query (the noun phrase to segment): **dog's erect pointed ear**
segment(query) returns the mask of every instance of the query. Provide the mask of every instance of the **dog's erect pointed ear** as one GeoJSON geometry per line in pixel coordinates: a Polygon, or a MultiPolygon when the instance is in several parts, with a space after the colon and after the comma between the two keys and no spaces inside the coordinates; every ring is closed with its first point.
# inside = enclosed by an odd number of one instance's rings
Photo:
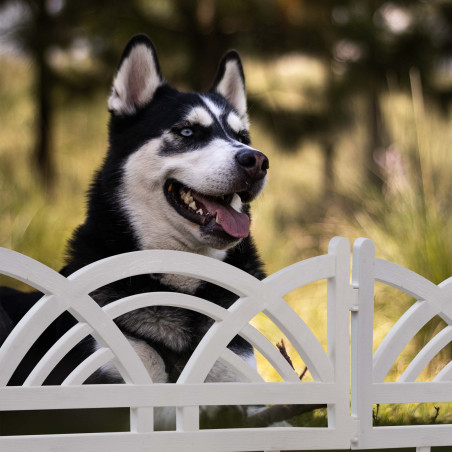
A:
{"type": "Polygon", "coordinates": [[[220,62],[218,71],[211,89],[211,91],[221,94],[235,109],[239,114],[242,119],[247,120],[247,106],[244,74],[239,54],[234,50],[227,52],[220,62]]]}
{"type": "Polygon", "coordinates": [[[157,57],[153,44],[147,36],[141,34],[133,37],[127,45],[123,53],[113,81],[112,91],[108,101],[108,107],[110,112],[117,115],[129,115],[133,114],[141,107],[148,103],[152,98],[156,90],[163,82],[157,57]]]}

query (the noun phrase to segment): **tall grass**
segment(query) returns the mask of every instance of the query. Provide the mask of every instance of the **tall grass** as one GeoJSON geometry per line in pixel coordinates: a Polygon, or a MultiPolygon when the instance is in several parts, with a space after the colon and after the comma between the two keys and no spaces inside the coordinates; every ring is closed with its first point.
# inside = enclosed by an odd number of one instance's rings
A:
{"type": "MultiPolygon", "coordinates": [[[[366,199],[362,209],[356,216],[358,227],[366,235],[373,238],[382,257],[405,266],[437,284],[452,276],[452,177],[452,154],[449,148],[452,141],[451,119],[439,112],[431,105],[424,105],[424,98],[415,77],[411,97],[390,94],[383,99],[386,124],[390,132],[392,144],[377,157],[381,165],[385,179],[384,194],[374,194],[366,199]]],[[[380,326],[376,318],[376,345],[398,317],[406,310],[413,300],[380,286],[376,300],[377,309],[385,312],[385,321],[380,326]]],[[[445,324],[439,317],[434,317],[409,345],[392,370],[391,379],[396,379],[419,348],[427,343],[445,324]]],[[[421,378],[426,378],[440,370],[446,360],[451,360],[452,349],[450,344],[441,352],[423,373],[421,378]]]]}

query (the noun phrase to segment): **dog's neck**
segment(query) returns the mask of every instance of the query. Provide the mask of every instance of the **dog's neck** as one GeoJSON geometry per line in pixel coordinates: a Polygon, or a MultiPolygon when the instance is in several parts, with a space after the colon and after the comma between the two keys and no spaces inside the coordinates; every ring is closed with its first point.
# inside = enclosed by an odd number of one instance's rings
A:
{"type": "MultiPolygon", "coordinates": [[[[181,275],[169,274],[163,274],[161,275],[153,275],[154,278],[159,280],[162,283],[182,292],[190,294],[194,294],[201,284],[203,282],[198,279],[181,275]]],[[[206,248],[194,250],[186,248],[175,247],[173,248],[164,248],[174,250],[194,253],[217,259],[222,261],[226,258],[227,250],[218,250],[211,248],[206,248]]]]}

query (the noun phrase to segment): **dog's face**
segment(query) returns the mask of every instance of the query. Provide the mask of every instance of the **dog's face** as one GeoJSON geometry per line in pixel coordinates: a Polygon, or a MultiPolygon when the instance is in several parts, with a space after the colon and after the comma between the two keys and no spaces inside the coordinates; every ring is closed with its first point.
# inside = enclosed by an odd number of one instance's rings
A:
{"type": "Polygon", "coordinates": [[[211,90],[203,94],[180,92],[168,86],[162,79],[155,51],[149,39],[141,35],[131,40],[125,50],[115,77],[109,103],[111,115],[109,159],[121,166],[120,203],[132,225],[142,248],[179,249],[204,253],[207,248],[223,250],[235,245],[249,234],[249,219],[246,204],[255,199],[264,186],[269,163],[265,155],[250,147],[244,78],[240,59],[236,52],[229,52],[222,60],[211,90]]]}

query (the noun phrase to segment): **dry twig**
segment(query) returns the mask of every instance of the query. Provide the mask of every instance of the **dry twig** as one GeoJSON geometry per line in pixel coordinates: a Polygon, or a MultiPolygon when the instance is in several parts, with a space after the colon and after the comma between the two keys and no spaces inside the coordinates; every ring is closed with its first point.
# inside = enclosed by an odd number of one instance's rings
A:
{"type": "MultiPolygon", "coordinates": [[[[326,407],[326,404],[310,404],[302,405],[277,405],[271,406],[257,413],[250,416],[246,419],[246,425],[249,427],[265,427],[278,422],[282,422],[304,413],[313,411],[317,409],[326,407]]],[[[288,353],[283,338],[281,342],[276,344],[276,346],[282,355],[295,371],[293,363],[288,353]]],[[[308,370],[306,366],[299,377],[301,381],[308,370]]]]}

